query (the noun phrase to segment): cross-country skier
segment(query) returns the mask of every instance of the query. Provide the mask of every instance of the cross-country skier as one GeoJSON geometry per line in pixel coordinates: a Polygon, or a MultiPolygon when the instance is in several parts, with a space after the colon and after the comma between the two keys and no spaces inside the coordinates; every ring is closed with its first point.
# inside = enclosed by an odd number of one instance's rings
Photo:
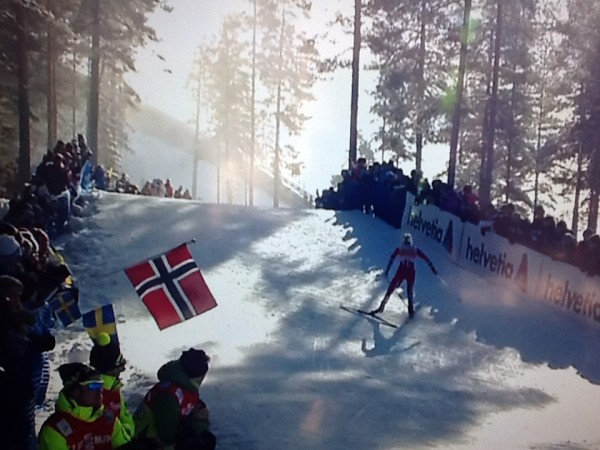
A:
{"type": "Polygon", "coordinates": [[[417,257],[419,257],[426,261],[433,274],[437,276],[437,271],[426,254],[413,244],[413,240],[411,234],[405,233],[402,245],[396,248],[390,258],[385,271],[386,278],[394,261],[398,256],[400,261],[395,275],[389,284],[383,299],[378,308],[370,312],[370,314],[375,314],[383,312],[386,304],[392,294],[405,279],[407,283],[408,311],[411,318],[414,314],[413,295],[413,289],[416,277],[414,262],[417,257]]]}

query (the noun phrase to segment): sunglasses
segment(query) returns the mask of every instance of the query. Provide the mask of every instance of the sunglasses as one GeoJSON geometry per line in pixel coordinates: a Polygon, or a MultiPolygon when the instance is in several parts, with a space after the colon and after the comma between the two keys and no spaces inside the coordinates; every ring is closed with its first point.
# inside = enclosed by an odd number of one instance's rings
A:
{"type": "Polygon", "coordinates": [[[98,391],[102,390],[104,384],[100,381],[91,381],[87,382],[79,383],[80,385],[85,387],[90,390],[94,391],[98,391]]]}

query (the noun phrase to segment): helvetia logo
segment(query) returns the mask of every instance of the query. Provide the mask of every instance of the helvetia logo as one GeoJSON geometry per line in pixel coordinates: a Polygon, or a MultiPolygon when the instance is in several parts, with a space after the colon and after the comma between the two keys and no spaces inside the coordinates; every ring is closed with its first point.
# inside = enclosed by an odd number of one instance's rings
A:
{"type": "Polygon", "coordinates": [[[452,254],[454,249],[453,240],[453,222],[449,221],[445,234],[437,219],[431,221],[424,219],[420,210],[418,215],[414,214],[408,215],[407,224],[415,230],[423,234],[427,237],[435,241],[443,246],[449,254],[452,254]]]}
{"type": "Polygon", "coordinates": [[[567,279],[563,282],[553,281],[552,276],[548,274],[546,285],[544,292],[544,299],[552,302],[557,305],[581,315],[593,318],[593,320],[600,322],[600,302],[596,301],[596,292],[590,290],[584,294],[576,291],[567,279]]]}
{"type": "Polygon", "coordinates": [[[487,251],[484,243],[477,247],[471,243],[471,238],[469,237],[467,243],[465,257],[468,260],[488,270],[495,275],[500,276],[506,279],[514,279],[515,284],[519,287],[522,292],[527,292],[528,272],[528,261],[527,254],[523,254],[520,262],[516,271],[513,263],[507,260],[507,255],[505,252],[498,254],[493,254],[487,251]]]}

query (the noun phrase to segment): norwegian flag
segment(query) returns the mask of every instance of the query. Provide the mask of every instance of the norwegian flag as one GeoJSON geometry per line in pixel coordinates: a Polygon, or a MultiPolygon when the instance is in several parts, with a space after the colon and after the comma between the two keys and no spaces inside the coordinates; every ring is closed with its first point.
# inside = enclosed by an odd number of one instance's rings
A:
{"type": "Polygon", "coordinates": [[[217,304],[192,256],[186,243],[185,243],[159,256],[125,269],[127,275],[137,293],[152,315],[161,330],[203,313],[217,306],[217,304]]]}

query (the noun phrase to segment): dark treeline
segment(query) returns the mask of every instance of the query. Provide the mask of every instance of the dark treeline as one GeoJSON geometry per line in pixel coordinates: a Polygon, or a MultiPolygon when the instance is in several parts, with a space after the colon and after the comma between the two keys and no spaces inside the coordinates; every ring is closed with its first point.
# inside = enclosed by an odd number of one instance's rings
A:
{"type": "MultiPolygon", "coordinates": [[[[482,205],[512,203],[526,217],[540,204],[549,211],[568,204],[574,234],[585,227],[596,231],[600,193],[600,125],[600,32],[596,26],[600,18],[600,4],[595,0],[364,0],[335,15],[326,29],[314,31],[310,0],[239,0],[239,8],[225,18],[218,34],[200,43],[190,78],[190,93],[197,101],[196,133],[212,134],[219,146],[219,183],[223,183],[227,201],[231,200],[232,178],[246,172],[248,204],[253,204],[253,168],[256,163],[267,167],[275,175],[274,206],[278,207],[280,178],[300,175],[303,164],[292,144],[309,118],[302,106],[314,99],[311,91],[316,81],[332,70],[351,67],[352,49],[338,45],[339,54],[323,56],[321,50],[335,29],[348,32],[366,55],[359,69],[377,71],[379,79],[371,92],[379,128],[373,136],[358,136],[358,153],[370,164],[376,161],[413,162],[417,170],[422,168],[423,147],[437,143],[449,144],[451,158],[446,180],[453,186],[472,185],[482,205]],[[359,26],[354,26],[354,12],[358,11],[359,26]]],[[[40,2],[0,0],[0,120],[3,138],[0,142],[0,174],[2,187],[27,180],[31,165],[60,136],[84,129],[98,163],[118,168],[121,153],[128,150],[128,131],[124,113],[138,98],[123,76],[134,68],[135,49],[159,38],[147,24],[148,16],[158,8],[169,9],[168,2],[155,0],[85,0],[47,0],[40,2]]]]}
{"type": "Polygon", "coordinates": [[[124,77],[127,72],[135,70],[134,57],[136,49],[157,38],[153,29],[147,26],[148,15],[159,7],[168,8],[159,0],[135,0],[124,2],[117,0],[45,0],[38,2],[19,0],[0,0],[0,120],[2,135],[0,142],[0,184],[4,189],[3,195],[14,193],[30,178],[33,163],[38,162],[48,149],[53,149],[59,136],[76,136],[77,130],[87,130],[88,142],[94,153],[94,162],[110,167],[118,167],[122,153],[129,150],[125,109],[139,99],[124,77]]]}
{"type": "Polygon", "coordinates": [[[447,182],[456,187],[471,185],[478,191],[481,205],[512,203],[526,216],[532,217],[536,206],[541,205],[552,211],[558,203],[572,205],[572,231],[582,229],[579,218],[585,216],[585,227],[596,230],[598,206],[599,155],[596,121],[600,119],[598,106],[600,57],[600,35],[596,26],[600,12],[599,2],[582,0],[426,0],[407,2],[371,0],[364,6],[363,42],[376,57],[372,68],[379,71],[379,81],[373,93],[376,100],[374,110],[381,122],[378,135],[372,139],[371,162],[379,151],[382,162],[391,156],[397,161],[414,160],[416,169],[420,169],[423,145],[448,142],[453,148],[447,182]]]}

